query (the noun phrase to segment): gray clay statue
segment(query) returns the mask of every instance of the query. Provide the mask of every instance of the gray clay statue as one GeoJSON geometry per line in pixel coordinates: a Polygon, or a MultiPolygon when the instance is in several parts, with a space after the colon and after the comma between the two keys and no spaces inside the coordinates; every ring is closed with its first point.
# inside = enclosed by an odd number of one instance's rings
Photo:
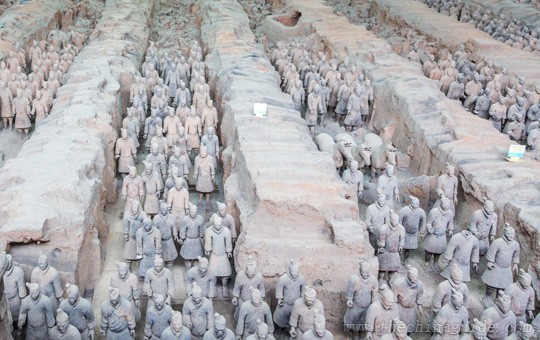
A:
{"type": "Polygon", "coordinates": [[[251,289],[258,289],[264,299],[266,293],[263,276],[257,268],[257,264],[252,256],[248,256],[245,268],[238,273],[235,279],[232,295],[232,304],[236,306],[235,315],[235,319],[237,319],[239,311],[244,302],[249,300],[252,293],[251,289]]]}
{"type": "Polygon", "coordinates": [[[300,272],[299,263],[295,260],[292,259],[288,261],[287,272],[280,277],[277,282],[276,287],[275,297],[277,301],[277,305],[273,315],[273,318],[276,325],[282,328],[288,328],[290,316],[292,311],[293,305],[297,299],[301,298],[305,290],[306,284],[304,276],[300,272]]]}

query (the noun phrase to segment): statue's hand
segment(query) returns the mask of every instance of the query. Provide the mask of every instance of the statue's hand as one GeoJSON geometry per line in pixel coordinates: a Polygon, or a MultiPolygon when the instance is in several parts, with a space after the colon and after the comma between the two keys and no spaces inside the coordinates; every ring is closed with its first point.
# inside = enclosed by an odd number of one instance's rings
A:
{"type": "Polygon", "coordinates": [[[124,194],[122,197],[121,195],[121,200],[124,201],[126,200],[126,196],[124,194]]]}
{"type": "Polygon", "coordinates": [[[228,258],[232,258],[232,253],[227,253],[228,258]]]}
{"type": "Polygon", "coordinates": [[[493,270],[495,266],[493,262],[488,262],[487,264],[487,268],[491,270],[492,268],[493,270]]]}
{"type": "Polygon", "coordinates": [[[478,265],[477,263],[473,263],[472,267],[474,271],[474,272],[478,273],[478,265]]]}
{"type": "Polygon", "coordinates": [[[291,337],[296,338],[297,334],[295,327],[291,327],[290,332],[291,337]]]}
{"type": "Polygon", "coordinates": [[[284,299],[278,299],[277,305],[278,303],[279,306],[283,306],[284,305],[283,300],[284,299]]]}
{"type": "Polygon", "coordinates": [[[352,308],[353,306],[353,301],[350,299],[348,299],[346,305],[347,303],[347,307],[352,308]]]}
{"type": "Polygon", "coordinates": [[[238,301],[236,297],[232,297],[231,302],[232,304],[236,306],[238,303],[238,301]]]}
{"type": "Polygon", "coordinates": [[[105,330],[100,330],[100,336],[105,337],[106,335],[106,334],[105,330]]]}

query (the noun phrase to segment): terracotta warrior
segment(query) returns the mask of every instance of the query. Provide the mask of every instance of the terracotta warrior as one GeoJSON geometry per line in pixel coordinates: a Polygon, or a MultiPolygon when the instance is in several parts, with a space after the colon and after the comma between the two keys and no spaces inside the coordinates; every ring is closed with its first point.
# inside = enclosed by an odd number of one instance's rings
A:
{"type": "Polygon", "coordinates": [[[190,268],[187,272],[185,276],[185,281],[186,293],[189,295],[191,292],[192,284],[196,282],[201,289],[203,296],[211,300],[215,297],[215,290],[216,278],[208,272],[208,260],[203,257],[198,257],[198,265],[190,268]]]}
{"type": "Polygon", "coordinates": [[[13,258],[10,254],[6,254],[6,270],[3,276],[4,292],[8,301],[10,311],[12,316],[13,324],[16,325],[17,323],[21,305],[21,301],[25,298],[27,294],[23,270],[13,262],[13,258]]]}
{"type": "MultiPolygon", "coordinates": [[[[458,203],[457,194],[458,180],[454,173],[455,173],[455,168],[447,162],[446,164],[446,170],[444,174],[438,177],[437,182],[437,188],[436,190],[438,195],[446,197],[450,202],[450,208],[455,215],[455,208],[458,203]]],[[[440,204],[439,199],[436,204],[436,205],[440,204]]]]}
{"type": "Polygon", "coordinates": [[[399,318],[399,309],[392,291],[384,282],[379,289],[379,299],[371,304],[367,311],[365,328],[367,332],[366,336],[366,340],[379,339],[383,339],[384,336],[392,333],[392,322],[395,318],[399,318]]]}
{"type": "Polygon", "coordinates": [[[128,213],[124,214],[123,221],[123,230],[124,238],[125,242],[123,252],[123,256],[124,260],[128,263],[128,267],[132,267],[131,266],[132,261],[137,261],[137,250],[136,239],[137,231],[142,227],[144,219],[148,218],[147,217],[146,213],[140,209],[140,205],[138,201],[131,201],[131,207],[128,213]]]}
{"type": "Polygon", "coordinates": [[[109,288],[109,298],[101,305],[101,318],[100,335],[108,340],[114,340],[135,339],[135,330],[136,324],[131,305],[128,301],[121,296],[119,290],[115,288],[109,288]]]}
{"type": "Polygon", "coordinates": [[[515,316],[518,322],[527,322],[527,317],[531,322],[534,318],[535,300],[535,292],[531,285],[532,285],[532,277],[522,269],[520,269],[517,279],[517,281],[509,285],[505,290],[505,294],[510,297],[511,303],[511,309],[515,316]]]}
{"type": "Polygon", "coordinates": [[[305,115],[306,122],[312,135],[315,131],[315,127],[317,124],[318,114],[321,109],[320,86],[316,85],[314,88],[313,92],[308,95],[307,100],[307,109],[305,115]]]}
{"type": "Polygon", "coordinates": [[[182,309],[183,319],[183,323],[190,331],[194,339],[201,339],[207,331],[214,328],[214,310],[211,301],[203,296],[202,291],[194,282],[191,289],[191,294],[185,301],[182,309]]]}
{"type": "Polygon", "coordinates": [[[199,149],[200,145],[200,140],[202,133],[202,125],[200,117],[197,114],[196,110],[192,107],[188,116],[185,121],[185,125],[186,133],[188,136],[188,146],[190,151],[194,149],[199,149]]]}
{"type": "Polygon", "coordinates": [[[407,262],[412,252],[418,248],[418,244],[419,230],[425,229],[426,221],[426,213],[420,206],[419,199],[414,196],[409,196],[410,204],[402,208],[399,212],[399,223],[405,228],[405,234],[403,250],[404,263],[407,262]]]}
{"type": "Polygon", "coordinates": [[[9,128],[13,129],[13,117],[12,106],[13,96],[11,90],[7,87],[5,83],[1,82],[0,85],[0,104],[1,106],[0,111],[0,115],[3,121],[4,129],[8,129],[9,128]]]}
{"type": "Polygon", "coordinates": [[[347,113],[344,122],[347,131],[351,131],[356,128],[363,123],[363,119],[362,113],[367,110],[363,107],[364,105],[362,89],[359,83],[355,87],[354,92],[350,96],[347,105],[346,111],[347,113]]]}
{"type": "MultiPolygon", "coordinates": [[[[164,296],[166,304],[171,305],[171,302],[174,297],[174,279],[172,273],[169,269],[164,267],[164,261],[159,257],[154,258],[154,267],[147,270],[144,278],[143,291],[145,291],[150,298],[155,293],[160,294],[164,296]]],[[[149,298],[148,305],[149,306],[153,305],[153,300],[149,298]]]]}
{"type": "Polygon", "coordinates": [[[203,340],[235,340],[235,336],[234,332],[226,327],[226,322],[225,317],[215,312],[214,317],[214,325],[213,329],[209,329],[204,335],[203,340]]]}
{"type": "Polygon", "coordinates": [[[169,190],[167,197],[167,205],[169,210],[174,217],[176,226],[180,224],[184,216],[188,214],[189,208],[189,193],[186,187],[185,181],[181,178],[176,177],[175,182],[175,186],[169,190]]]}
{"type": "Polygon", "coordinates": [[[316,291],[310,287],[306,287],[303,296],[297,299],[293,305],[289,322],[290,328],[290,334],[292,338],[301,338],[301,335],[313,327],[314,321],[314,315],[316,310],[320,313],[324,315],[324,308],[322,302],[317,297],[316,291]]]}
{"type": "Polygon", "coordinates": [[[157,230],[159,230],[161,237],[162,253],[161,255],[164,261],[169,268],[172,266],[172,262],[177,258],[178,252],[176,248],[175,241],[179,242],[180,240],[179,234],[176,226],[175,219],[173,215],[169,213],[168,207],[166,203],[162,201],[160,204],[159,214],[155,215],[153,219],[153,224],[157,230]]]}
{"type": "Polygon", "coordinates": [[[264,299],[266,293],[263,276],[257,268],[257,263],[250,254],[247,260],[245,268],[238,273],[236,277],[232,294],[232,304],[236,306],[235,314],[235,318],[237,320],[239,311],[243,303],[249,300],[251,294],[251,290],[255,288],[259,290],[264,299]]]}
{"type": "Polygon", "coordinates": [[[232,273],[232,269],[229,260],[232,256],[232,243],[231,234],[228,229],[223,227],[221,218],[215,217],[213,220],[214,223],[212,227],[208,228],[205,233],[204,251],[206,256],[209,256],[209,272],[217,278],[221,278],[222,284],[222,291],[224,299],[229,297],[227,286],[228,279],[232,273]]]}
{"type": "Polygon", "coordinates": [[[135,166],[130,166],[128,175],[124,176],[123,181],[122,187],[121,196],[122,201],[125,201],[124,216],[128,214],[132,206],[132,202],[136,202],[140,205],[144,197],[144,184],[143,180],[141,176],[137,175],[137,171],[135,166]]]}
{"type": "Polygon", "coordinates": [[[23,97],[23,92],[18,88],[16,97],[12,101],[12,111],[15,118],[15,128],[19,130],[22,134],[22,136],[27,136],[31,125],[30,117],[31,113],[30,103],[26,97],[23,97]]]}
{"type": "Polygon", "coordinates": [[[378,190],[377,193],[378,193],[376,201],[372,204],[368,206],[366,210],[365,219],[365,223],[367,227],[369,234],[369,239],[372,246],[376,248],[379,232],[383,225],[389,223],[390,217],[390,208],[386,204],[386,196],[383,192],[378,190]]]}
{"type": "Polygon", "coordinates": [[[304,276],[300,272],[299,265],[297,261],[291,259],[288,263],[287,272],[280,277],[277,282],[275,296],[277,301],[277,305],[273,315],[273,318],[276,325],[282,328],[288,328],[290,317],[294,303],[297,299],[301,298],[305,290],[306,284],[304,276]]]}
{"type": "Polygon", "coordinates": [[[515,239],[515,230],[506,222],[502,237],[495,240],[491,244],[485,257],[487,261],[487,267],[482,276],[482,280],[486,285],[486,298],[490,297],[494,290],[505,289],[513,283],[513,273],[518,274],[518,267],[520,260],[520,245],[515,239]]]}
{"type": "Polygon", "coordinates": [[[157,116],[157,109],[152,109],[151,112],[151,116],[146,118],[144,128],[144,133],[143,138],[146,140],[145,145],[150,150],[152,138],[157,135],[157,127],[162,127],[162,122],[161,118],[157,116]]]}
{"type": "MultiPolygon", "coordinates": [[[[36,126],[40,123],[48,116],[49,112],[49,108],[45,99],[41,91],[38,90],[36,93],[36,97],[32,102],[32,108],[31,115],[35,115],[35,122],[36,126]]],[[[1,96],[1,92],[0,95],[1,96]]]]}
{"type": "MultiPolygon", "coordinates": [[[[83,339],[77,328],[70,323],[69,316],[63,310],[59,308],[56,312],[57,312],[56,321],[56,326],[52,327],[49,331],[48,337],[51,339],[56,339],[60,340],[64,339],[69,340],[76,340],[83,339]]],[[[88,335],[84,339],[89,339],[88,335]]]]}
{"type": "Polygon", "coordinates": [[[433,208],[428,214],[427,219],[426,228],[420,230],[420,238],[423,239],[423,245],[425,253],[425,265],[428,266],[431,259],[433,256],[434,264],[438,262],[439,256],[444,253],[447,247],[447,236],[452,236],[454,227],[453,224],[453,219],[454,215],[450,208],[450,200],[444,196],[440,198],[441,202],[440,206],[433,208]]]}
{"type": "Polygon", "coordinates": [[[480,90],[479,93],[478,97],[475,104],[473,112],[480,117],[484,119],[488,119],[489,117],[489,110],[491,106],[491,93],[489,89],[485,89],[487,90],[480,90]]]}
{"type": "Polygon", "coordinates": [[[234,219],[227,211],[227,207],[226,203],[216,202],[217,207],[217,211],[210,216],[209,225],[207,226],[210,226],[213,220],[214,216],[220,217],[222,220],[222,225],[230,230],[233,244],[235,244],[237,237],[236,227],[234,219]]]}
{"type": "Polygon", "coordinates": [[[457,339],[459,336],[468,332],[468,318],[469,314],[468,311],[464,305],[464,295],[455,290],[452,290],[450,301],[443,306],[437,314],[433,323],[433,333],[432,340],[447,339],[457,339]]]}
{"type": "Polygon", "coordinates": [[[386,206],[393,210],[394,204],[394,200],[400,203],[399,190],[399,184],[397,178],[394,174],[394,166],[390,164],[386,165],[384,173],[378,178],[377,185],[377,190],[381,191],[385,194],[386,198],[386,206]]]}
{"type": "Polygon", "coordinates": [[[129,265],[125,262],[115,262],[117,269],[117,273],[112,276],[110,280],[109,287],[118,289],[122,298],[126,299],[130,303],[132,307],[134,317],[136,322],[140,320],[141,314],[139,307],[140,307],[141,292],[136,275],[129,272],[129,265]]]}
{"type": "Polygon", "coordinates": [[[399,309],[399,319],[406,324],[407,333],[410,333],[416,330],[417,322],[417,310],[420,315],[423,315],[423,309],[422,305],[424,296],[424,289],[422,281],[419,280],[418,270],[410,265],[407,265],[407,275],[398,277],[392,284],[392,290],[394,291],[399,309]]]}
{"type": "Polygon", "coordinates": [[[261,320],[256,321],[257,325],[255,331],[255,333],[250,335],[245,339],[247,340],[275,340],[275,337],[270,333],[269,326],[261,320]]]}
{"type": "Polygon", "coordinates": [[[159,199],[160,193],[163,189],[163,182],[159,174],[154,170],[154,166],[151,162],[143,161],[145,167],[145,171],[141,175],[145,188],[144,210],[149,217],[151,218],[156,215],[159,211],[159,199]]]}
{"type": "Polygon", "coordinates": [[[494,206],[493,202],[484,197],[482,200],[483,202],[483,207],[473,212],[471,216],[469,229],[473,232],[478,239],[480,256],[484,256],[487,252],[490,244],[494,240],[497,233],[497,225],[498,217],[494,210],[494,206]]]}
{"type": "Polygon", "coordinates": [[[34,268],[31,274],[31,282],[36,283],[40,286],[42,294],[48,297],[51,303],[53,310],[57,309],[58,305],[63,299],[63,292],[59,274],[56,269],[49,265],[49,261],[47,255],[43,253],[41,253],[38,258],[38,266],[34,268]]]}
{"type": "Polygon", "coordinates": [[[201,144],[199,155],[195,159],[194,166],[193,179],[196,180],[196,190],[199,192],[200,196],[199,202],[203,202],[203,196],[206,196],[206,208],[209,209],[210,194],[214,191],[214,186],[216,182],[215,177],[215,165],[216,163],[214,157],[210,156],[207,152],[207,147],[201,144]]]}
{"type": "Polygon", "coordinates": [[[156,256],[161,256],[162,251],[161,244],[161,233],[154,226],[150,218],[147,217],[143,219],[142,228],[139,228],[136,233],[136,243],[137,257],[140,261],[137,275],[140,277],[144,277],[147,271],[153,267],[154,260],[156,256]]]}
{"type": "Polygon", "coordinates": [[[469,299],[469,291],[467,285],[463,281],[463,273],[457,264],[452,264],[451,269],[450,278],[438,284],[433,295],[432,302],[432,317],[429,319],[433,320],[440,310],[444,305],[450,302],[451,295],[453,290],[457,291],[463,295],[463,302],[466,307],[469,299]]]}
{"type": "Polygon", "coordinates": [[[127,129],[121,128],[121,137],[117,139],[115,147],[115,157],[118,161],[118,174],[125,174],[129,173],[129,166],[135,166],[135,162],[137,155],[137,151],[132,139],[129,138],[127,129]]]}
{"type": "Polygon", "coordinates": [[[379,279],[383,280],[386,273],[387,280],[390,281],[390,276],[399,270],[401,265],[400,254],[403,250],[405,235],[404,227],[399,222],[399,216],[391,211],[389,223],[383,225],[379,232],[377,244],[378,248],[379,274],[379,279]]]}
{"type": "MultiPolygon", "coordinates": [[[[156,135],[152,137],[151,143],[151,147],[152,149],[153,145],[157,145],[158,147],[158,153],[164,157],[165,161],[165,169],[166,171],[166,161],[169,154],[168,153],[169,148],[168,147],[167,143],[167,139],[163,134],[163,130],[160,126],[156,126],[156,135]]],[[[161,173],[163,177],[164,179],[166,175],[166,174],[164,170],[161,173]]]]}
{"type": "Polygon", "coordinates": [[[203,127],[203,135],[207,133],[209,127],[211,127],[215,130],[217,129],[218,121],[219,123],[218,117],[217,110],[214,106],[213,101],[212,99],[208,98],[205,106],[202,110],[201,117],[201,123],[203,127]]]}
{"type": "Polygon", "coordinates": [[[168,116],[164,119],[163,124],[163,128],[162,132],[166,135],[168,149],[171,150],[173,146],[173,138],[178,132],[179,127],[183,126],[181,121],[179,117],[175,113],[175,111],[171,109],[168,116]]]}
{"type": "Polygon", "coordinates": [[[251,288],[250,294],[250,298],[242,303],[238,313],[236,331],[236,339],[245,339],[252,334],[256,334],[257,320],[265,322],[269,327],[269,333],[273,335],[274,327],[271,311],[267,303],[263,301],[263,293],[255,288],[251,288]]]}
{"type": "Polygon", "coordinates": [[[181,312],[173,310],[169,326],[162,332],[160,340],[191,340],[191,335],[190,331],[187,327],[183,325],[183,317],[181,312]]]}
{"type": "Polygon", "coordinates": [[[198,214],[196,205],[189,203],[189,214],[182,217],[180,224],[180,242],[181,246],[180,255],[185,260],[186,270],[187,270],[192,266],[192,262],[202,256],[203,256],[203,248],[202,243],[204,239],[205,230],[203,217],[198,214]]]}
{"type": "Polygon", "coordinates": [[[149,306],[146,312],[146,320],[144,330],[144,340],[157,339],[161,339],[161,335],[171,322],[173,309],[169,305],[165,304],[165,299],[163,295],[154,293],[154,295],[150,298],[154,301],[153,305],[149,306]]]}
{"type": "Polygon", "coordinates": [[[77,329],[77,334],[80,334],[81,339],[94,339],[94,330],[96,322],[92,305],[89,301],[81,296],[79,289],[76,285],[66,284],[66,290],[68,298],[60,303],[59,309],[66,313],[69,323],[77,329]]]}
{"type": "Polygon", "coordinates": [[[342,174],[342,179],[348,186],[348,190],[346,196],[347,199],[351,199],[355,202],[358,202],[358,199],[362,197],[364,184],[363,181],[363,174],[358,168],[358,162],[354,160],[351,160],[348,167],[342,174]]]}
{"type": "Polygon", "coordinates": [[[463,282],[470,282],[470,265],[472,262],[472,267],[475,272],[478,272],[479,252],[478,240],[470,230],[464,230],[459,233],[453,235],[448,243],[447,248],[442,257],[442,263],[445,268],[441,274],[445,278],[450,278],[451,272],[451,264],[457,264],[463,272],[463,282]]]}
{"type": "Polygon", "coordinates": [[[315,310],[314,315],[314,322],[313,327],[302,335],[302,340],[333,340],[334,338],[332,333],[326,329],[326,320],[323,314],[322,314],[315,310]]]}
{"type": "Polygon", "coordinates": [[[360,259],[359,274],[352,274],[348,281],[346,296],[347,302],[347,309],[344,318],[344,326],[347,331],[361,332],[365,330],[366,314],[370,305],[378,300],[378,282],[377,277],[371,275],[369,262],[360,259]]]}
{"type": "Polygon", "coordinates": [[[48,330],[55,325],[55,321],[53,311],[53,304],[47,296],[43,294],[39,284],[35,283],[25,283],[29,290],[29,295],[25,297],[22,301],[18,317],[18,329],[22,330],[25,324],[27,324],[26,335],[27,340],[39,339],[48,333],[48,330]]]}
{"type": "Polygon", "coordinates": [[[213,157],[215,161],[216,160],[220,159],[219,150],[219,139],[217,135],[215,135],[215,128],[212,126],[210,126],[205,129],[205,133],[201,139],[201,145],[203,145],[206,147],[208,155],[213,157]]]}
{"type": "Polygon", "coordinates": [[[516,331],[516,318],[511,309],[511,299],[503,291],[499,291],[496,299],[495,300],[495,305],[484,310],[481,316],[480,320],[485,323],[488,330],[487,337],[489,339],[498,340],[502,340],[506,339],[516,331]]]}

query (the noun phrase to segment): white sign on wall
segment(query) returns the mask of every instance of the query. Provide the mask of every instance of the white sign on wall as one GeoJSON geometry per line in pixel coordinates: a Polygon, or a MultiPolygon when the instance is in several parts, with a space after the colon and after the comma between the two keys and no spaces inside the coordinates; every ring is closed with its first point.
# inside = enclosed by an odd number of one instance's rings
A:
{"type": "Polygon", "coordinates": [[[257,117],[261,118],[265,118],[267,114],[267,104],[265,103],[254,103],[253,114],[257,117]]]}
{"type": "Polygon", "coordinates": [[[509,161],[518,162],[523,160],[525,153],[525,145],[511,145],[509,148],[508,153],[506,159],[509,161]]]}

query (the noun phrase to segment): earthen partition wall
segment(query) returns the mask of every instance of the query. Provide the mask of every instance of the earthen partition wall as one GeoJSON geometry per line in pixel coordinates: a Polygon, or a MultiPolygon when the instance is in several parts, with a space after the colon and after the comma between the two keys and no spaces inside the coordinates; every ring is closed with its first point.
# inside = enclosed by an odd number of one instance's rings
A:
{"type": "Polygon", "coordinates": [[[330,7],[324,5],[322,0],[287,0],[288,8],[303,13],[298,25],[307,25],[309,29],[315,31],[326,45],[343,57],[347,54],[373,79],[377,114],[373,125],[379,130],[389,125],[395,125],[393,141],[403,153],[410,145],[414,146],[411,170],[418,175],[440,175],[446,162],[456,164],[461,188],[459,194],[462,203],[457,212],[456,224],[459,231],[467,225],[471,212],[480,206],[479,200],[485,195],[494,201],[499,217],[499,228],[506,221],[516,227],[522,250],[522,266],[537,262],[540,254],[539,234],[540,230],[540,191],[539,187],[540,167],[538,162],[527,157],[523,163],[511,163],[504,160],[509,145],[513,144],[507,137],[493,129],[490,122],[479,118],[464,110],[459,102],[450,100],[439,91],[437,84],[423,75],[418,64],[410,62],[392,53],[390,45],[361,26],[349,23],[345,17],[335,15],[330,7]]]}
{"type": "Polygon", "coordinates": [[[218,1],[202,0],[200,9],[202,40],[208,54],[206,59],[211,86],[222,117],[221,134],[224,145],[225,196],[233,215],[240,222],[241,230],[235,252],[236,270],[244,267],[248,254],[255,257],[270,289],[274,289],[278,276],[286,271],[286,261],[290,258],[298,259],[309,284],[313,285],[325,305],[327,319],[333,327],[339,327],[344,310],[341,296],[350,274],[358,269],[358,259],[362,257],[374,260],[372,247],[368,244],[365,224],[359,220],[357,204],[344,198],[344,185],[337,176],[332,160],[329,156],[318,151],[299,112],[294,110],[291,97],[281,92],[278,83],[278,75],[250,31],[248,18],[236,0],[218,1]],[[253,106],[255,102],[268,103],[268,117],[260,118],[252,116],[253,106]]]}
{"type": "Polygon", "coordinates": [[[88,45],[81,50],[65,79],[66,83],[59,89],[50,115],[36,130],[30,140],[26,142],[17,157],[6,162],[0,177],[0,200],[4,202],[0,208],[0,249],[6,248],[22,266],[26,273],[36,264],[39,250],[49,254],[52,265],[59,269],[65,282],[76,282],[83,291],[92,286],[100,272],[101,262],[101,250],[100,239],[107,235],[107,226],[104,220],[104,207],[106,202],[117,200],[113,149],[122,115],[127,104],[131,78],[137,73],[148,43],[150,22],[154,1],[133,2],[128,0],[108,0],[102,13],[102,17],[90,36],[88,45]]]}

